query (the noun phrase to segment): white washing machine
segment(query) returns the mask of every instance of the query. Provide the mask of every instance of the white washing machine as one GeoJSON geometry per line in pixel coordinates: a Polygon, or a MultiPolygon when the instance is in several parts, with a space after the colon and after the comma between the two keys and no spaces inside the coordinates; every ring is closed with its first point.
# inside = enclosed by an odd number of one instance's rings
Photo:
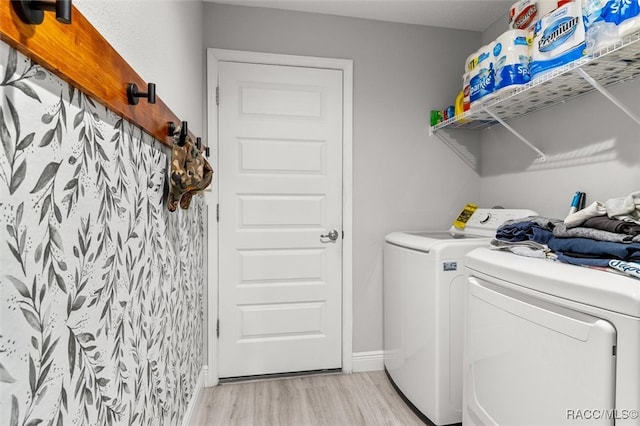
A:
{"type": "Polygon", "coordinates": [[[514,255],[483,248],[469,252],[465,264],[469,275],[464,363],[464,425],[617,425],[640,425],[640,280],[603,271],[514,255]]]}
{"type": "Polygon", "coordinates": [[[466,279],[464,272],[464,255],[472,249],[489,244],[498,226],[508,219],[525,217],[536,213],[529,210],[499,209],[477,209],[469,219],[463,231],[452,227],[449,231],[433,232],[395,232],[387,235],[384,250],[384,365],[389,377],[403,396],[434,425],[458,424],[462,418],[462,361],[464,294],[466,279]]]}

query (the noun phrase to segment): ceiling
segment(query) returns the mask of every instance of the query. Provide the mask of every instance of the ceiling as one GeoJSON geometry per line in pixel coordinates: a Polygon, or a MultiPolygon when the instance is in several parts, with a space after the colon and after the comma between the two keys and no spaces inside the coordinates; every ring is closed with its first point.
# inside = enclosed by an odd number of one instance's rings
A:
{"type": "Polygon", "coordinates": [[[477,31],[484,31],[493,23],[504,16],[514,1],[488,0],[449,0],[445,1],[429,0],[204,0],[210,2],[237,5],[279,9],[335,15],[404,23],[477,31]]]}

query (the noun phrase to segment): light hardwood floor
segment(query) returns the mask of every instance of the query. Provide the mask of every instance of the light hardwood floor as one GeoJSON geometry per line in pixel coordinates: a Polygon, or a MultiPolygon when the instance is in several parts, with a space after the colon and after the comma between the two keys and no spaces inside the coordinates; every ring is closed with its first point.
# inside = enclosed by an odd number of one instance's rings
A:
{"type": "Polygon", "coordinates": [[[424,424],[411,410],[397,394],[383,371],[348,374],[328,374],[224,384],[211,388],[204,389],[195,417],[194,426],[224,426],[228,425],[247,426],[309,426],[324,425],[328,426],[391,425],[407,426],[424,424]]]}

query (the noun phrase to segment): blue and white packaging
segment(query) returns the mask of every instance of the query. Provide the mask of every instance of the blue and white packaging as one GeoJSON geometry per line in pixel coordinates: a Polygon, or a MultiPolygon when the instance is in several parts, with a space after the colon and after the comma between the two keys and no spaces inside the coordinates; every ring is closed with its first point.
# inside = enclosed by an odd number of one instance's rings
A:
{"type": "Polygon", "coordinates": [[[620,40],[625,36],[640,29],[640,0],[583,0],[583,12],[586,29],[586,36],[588,51],[592,52],[607,45],[614,43],[620,40]]]}
{"type": "Polygon", "coordinates": [[[494,92],[496,95],[507,88],[519,85],[523,85],[530,81],[530,45],[528,36],[529,32],[525,30],[508,30],[496,39],[493,51],[494,73],[494,92]]]}
{"type": "Polygon", "coordinates": [[[477,60],[475,68],[470,71],[470,99],[471,105],[480,100],[480,99],[487,100],[494,90],[494,80],[495,78],[493,64],[493,49],[495,42],[493,42],[480,48],[477,53],[477,60]]]}
{"type": "Polygon", "coordinates": [[[578,59],[586,54],[585,27],[582,12],[581,1],[572,1],[562,6],[541,18],[534,27],[530,72],[532,78],[578,59]]]}

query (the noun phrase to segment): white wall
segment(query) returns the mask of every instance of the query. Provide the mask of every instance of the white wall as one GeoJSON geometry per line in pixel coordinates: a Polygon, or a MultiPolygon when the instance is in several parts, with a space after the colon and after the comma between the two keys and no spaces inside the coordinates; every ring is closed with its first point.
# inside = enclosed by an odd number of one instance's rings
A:
{"type": "Polygon", "coordinates": [[[202,17],[203,2],[196,0],[74,0],[73,4],[101,33],[107,40],[145,81],[156,83],[157,94],[180,119],[188,121],[189,129],[197,136],[204,136],[204,78],[203,74],[204,60],[204,51],[202,41],[203,22],[202,17]]]}
{"type": "MultiPolygon", "coordinates": [[[[625,115],[599,93],[595,92],[557,106],[531,114],[509,123],[518,131],[546,154],[548,160],[543,163],[536,162],[536,154],[500,126],[481,132],[481,199],[483,204],[490,205],[504,199],[510,200],[506,207],[528,207],[548,217],[564,218],[568,211],[571,199],[575,191],[587,192],[587,203],[625,196],[640,189],[640,126],[625,115]]],[[[611,86],[609,90],[640,117],[640,79],[611,86]]],[[[483,33],[483,42],[489,42],[507,29],[506,16],[499,20],[483,33]]]]}
{"type": "Polygon", "coordinates": [[[467,201],[477,201],[478,176],[436,138],[428,137],[429,110],[452,104],[460,85],[459,78],[467,52],[478,47],[480,33],[332,16],[205,3],[204,47],[350,59],[354,59],[354,283],[354,352],[382,350],[382,248],[384,235],[393,230],[447,228],[467,201]]]}
{"type": "Polygon", "coordinates": [[[504,32],[508,29],[508,10],[499,18],[488,28],[482,33],[482,43],[487,44],[494,40],[504,32]]]}

